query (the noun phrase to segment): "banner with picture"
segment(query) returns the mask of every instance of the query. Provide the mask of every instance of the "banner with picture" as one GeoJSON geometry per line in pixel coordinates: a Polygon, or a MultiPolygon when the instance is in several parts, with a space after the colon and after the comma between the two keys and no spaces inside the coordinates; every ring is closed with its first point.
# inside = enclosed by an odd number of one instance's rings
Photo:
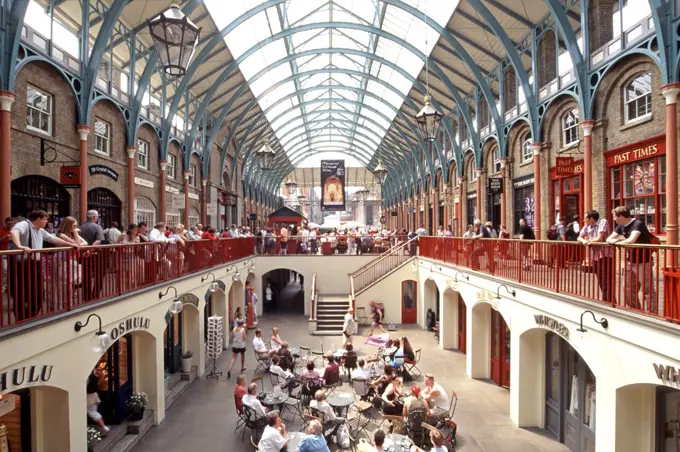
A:
{"type": "Polygon", "coordinates": [[[321,209],[324,211],[345,211],[345,160],[321,160],[321,209]]]}

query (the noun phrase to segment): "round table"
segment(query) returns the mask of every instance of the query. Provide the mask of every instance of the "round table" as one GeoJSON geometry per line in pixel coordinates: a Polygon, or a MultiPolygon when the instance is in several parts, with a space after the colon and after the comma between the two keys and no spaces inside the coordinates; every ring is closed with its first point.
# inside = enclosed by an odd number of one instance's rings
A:
{"type": "Polygon", "coordinates": [[[338,414],[338,415],[343,416],[345,415],[349,407],[355,403],[355,399],[353,393],[338,392],[334,392],[326,397],[327,402],[331,405],[338,414]]]}
{"type": "Polygon", "coordinates": [[[300,349],[296,347],[289,347],[289,349],[293,357],[298,358],[300,358],[300,349]]]}
{"type": "Polygon", "coordinates": [[[275,395],[272,393],[263,394],[265,395],[260,400],[263,405],[273,407],[279,406],[286,402],[288,395],[284,392],[279,393],[281,394],[275,395]]]}
{"type": "Polygon", "coordinates": [[[288,432],[287,448],[289,452],[297,452],[299,445],[303,439],[308,435],[302,432],[288,432]]]}
{"type": "Polygon", "coordinates": [[[385,436],[384,446],[383,444],[384,450],[391,452],[408,452],[410,448],[413,443],[411,439],[404,435],[396,434],[389,434],[385,436]]]}
{"type": "Polygon", "coordinates": [[[345,354],[347,351],[344,349],[340,349],[333,351],[333,356],[336,358],[342,358],[345,354]]]}

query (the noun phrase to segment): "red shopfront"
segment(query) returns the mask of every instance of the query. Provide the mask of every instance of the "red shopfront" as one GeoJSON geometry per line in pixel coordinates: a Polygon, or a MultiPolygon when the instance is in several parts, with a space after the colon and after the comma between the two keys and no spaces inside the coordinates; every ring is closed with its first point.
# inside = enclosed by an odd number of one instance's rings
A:
{"type": "Polygon", "coordinates": [[[575,160],[571,157],[556,157],[556,166],[550,168],[551,184],[551,207],[552,217],[550,218],[551,224],[556,224],[560,217],[565,217],[569,223],[575,215],[579,215],[581,222],[583,218],[583,160],[575,160]]]}
{"type": "Polygon", "coordinates": [[[644,221],[650,232],[659,235],[665,234],[666,216],[666,181],[665,134],[612,150],[605,153],[607,169],[606,180],[608,207],[609,211],[618,206],[626,205],[633,212],[636,218],[644,221]]]}

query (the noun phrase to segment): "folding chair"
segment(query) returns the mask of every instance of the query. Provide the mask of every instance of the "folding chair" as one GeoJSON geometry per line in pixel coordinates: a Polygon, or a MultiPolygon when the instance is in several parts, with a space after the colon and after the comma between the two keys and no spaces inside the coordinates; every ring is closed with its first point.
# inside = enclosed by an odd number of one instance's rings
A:
{"type": "Polygon", "coordinates": [[[269,354],[265,353],[261,353],[254,352],[256,360],[256,367],[255,372],[256,372],[261,369],[267,372],[270,365],[270,358],[269,354]]]}
{"type": "Polygon", "coordinates": [[[370,383],[368,379],[362,378],[351,378],[351,384],[354,395],[361,400],[366,400],[370,392],[370,383]]]}
{"type": "Polygon", "coordinates": [[[266,425],[267,420],[263,417],[258,417],[254,409],[247,405],[244,405],[245,421],[245,427],[247,427],[243,429],[242,441],[244,440],[246,428],[250,429],[252,433],[251,436],[254,435],[258,440],[262,433],[266,425]]]}
{"type": "Polygon", "coordinates": [[[404,364],[404,371],[408,372],[412,376],[414,380],[420,377],[422,374],[417,365],[421,358],[421,350],[420,348],[415,351],[415,360],[411,361],[412,360],[405,359],[404,364]]]}
{"type": "Polygon", "coordinates": [[[251,444],[254,448],[255,452],[259,452],[258,444],[255,441],[253,437],[253,435],[251,435],[250,438],[251,444]]]}
{"type": "Polygon", "coordinates": [[[319,368],[323,369],[324,367],[324,362],[325,358],[324,353],[323,351],[319,352],[315,351],[311,351],[312,359],[313,363],[314,361],[315,368],[319,368]]]}
{"type": "Polygon", "coordinates": [[[303,404],[301,390],[302,392],[302,379],[296,379],[293,389],[290,391],[288,399],[284,403],[281,412],[281,417],[287,411],[293,414],[292,420],[289,422],[294,422],[296,417],[299,417],[302,421],[303,417],[304,406],[303,404]]]}

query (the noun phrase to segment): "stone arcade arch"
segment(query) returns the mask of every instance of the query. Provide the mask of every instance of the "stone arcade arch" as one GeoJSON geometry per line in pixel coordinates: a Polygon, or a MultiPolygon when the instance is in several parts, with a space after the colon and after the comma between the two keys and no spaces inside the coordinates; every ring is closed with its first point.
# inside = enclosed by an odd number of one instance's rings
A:
{"type": "Polygon", "coordinates": [[[422,303],[419,303],[419,310],[418,314],[420,327],[426,328],[427,324],[427,314],[429,309],[433,310],[437,318],[439,318],[440,300],[439,302],[440,294],[440,290],[434,279],[429,278],[423,283],[422,296],[422,303]]]}
{"type": "Polygon", "coordinates": [[[440,333],[440,346],[444,349],[456,349],[463,353],[466,353],[467,315],[467,308],[462,295],[451,287],[447,287],[444,291],[441,301],[441,308],[440,325],[439,329],[440,333]]]}

